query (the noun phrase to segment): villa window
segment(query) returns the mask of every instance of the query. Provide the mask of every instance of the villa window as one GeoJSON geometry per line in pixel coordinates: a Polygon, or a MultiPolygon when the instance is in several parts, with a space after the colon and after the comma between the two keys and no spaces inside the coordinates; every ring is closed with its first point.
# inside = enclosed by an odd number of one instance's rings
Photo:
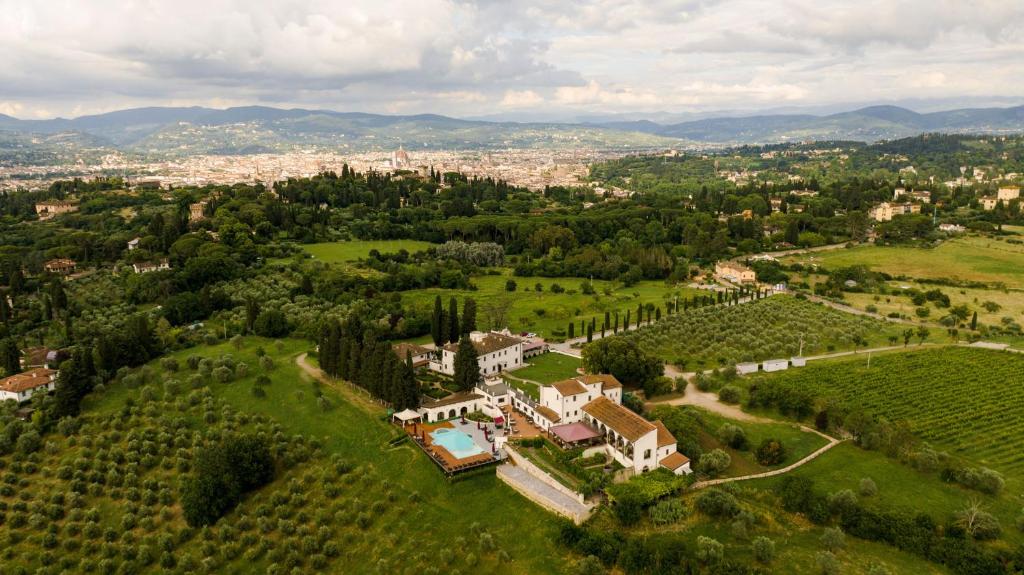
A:
{"type": "Polygon", "coordinates": [[[649,459],[651,455],[651,453],[650,449],[646,449],[644,453],[644,459],[649,459]]]}

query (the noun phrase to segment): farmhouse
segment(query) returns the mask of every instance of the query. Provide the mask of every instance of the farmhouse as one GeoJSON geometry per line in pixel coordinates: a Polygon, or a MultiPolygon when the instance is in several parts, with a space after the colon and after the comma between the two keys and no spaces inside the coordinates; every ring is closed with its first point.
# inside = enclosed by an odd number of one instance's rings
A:
{"type": "Polygon", "coordinates": [[[55,389],[58,371],[42,367],[32,369],[22,373],[10,376],[0,380],[0,401],[7,400],[14,400],[20,403],[28,400],[37,393],[43,393],[55,389]]]}
{"type": "Polygon", "coordinates": [[[731,282],[740,283],[752,283],[756,282],[756,274],[753,270],[746,266],[729,261],[721,261],[716,264],[715,271],[715,275],[720,278],[731,282]]]}
{"type": "Polygon", "coordinates": [[[37,203],[35,205],[35,211],[41,220],[45,220],[50,219],[58,215],[77,211],[79,208],[78,204],[73,202],[56,200],[37,203]]]}
{"type": "Polygon", "coordinates": [[[74,273],[76,270],[76,262],[73,260],[65,258],[58,258],[45,262],[43,267],[45,272],[61,275],[68,275],[74,273]]]}
{"type": "Polygon", "coordinates": [[[1001,200],[997,197],[991,196],[979,198],[979,202],[982,206],[985,211],[990,211],[994,210],[1001,200]]]}
{"type": "Polygon", "coordinates": [[[139,274],[171,269],[167,259],[163,259],[158,262],[146,262],[133,264],[133,270],[139,274]]]}
{"type": "Polygon", "coordinates": [[[996,199],[1007,202],[1020,198],[1020,188],[1015,186],[1011,186],[1009,187],[1002,187],[998,189],[996,199]]]}
{"type": "Polygon", "coordinates": [[[405,361],[407,357],[411,357],[413,368],[428,366],[433,353],[431,349],[419,345],[408,343],[398,343],[393,346],[393,351],[401,360],[405,361]]]}
{"type": "MultiPolygon", "coordinates": [[[[488,375],[521,367],[523,362],[523,343],[521,339],[495,331],[487,332],[474,331],[468,335],[476,350],[481,374],[488,375]]],[[[430,369],[449,375],[454,375],[454,359],[459,344],[449,343],[441,349],[441,358],[430,360],[430,369]]]]}

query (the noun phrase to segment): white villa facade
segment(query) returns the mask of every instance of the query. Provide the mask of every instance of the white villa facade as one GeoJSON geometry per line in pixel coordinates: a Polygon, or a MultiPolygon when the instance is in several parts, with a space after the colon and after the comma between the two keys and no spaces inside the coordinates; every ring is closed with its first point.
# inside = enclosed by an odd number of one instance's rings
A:
{"type": "Polygon", "coordinates": [[[14,400],[20,403],[27,401],[34,395],[38,393],[44,393],[54,390],[56,386],[56,381],[59,371],[41,367],[18,374],[10,376],[0,380],[0,401],[9,400],[14,400]]]}
{"type": "MultiPolygon", "coordinates": [[[[476,350],[481,374],[485,376],[499,373],[503,371],[516,369],[523,366],[523,341],[519,338],[495,331],[487,332],[474,331],[468,335],[476,350]]],[[[458,344],[450,343],[441,348],[441,357],[430,361],[430,369],[448,375],[454,375],[454,362],[458,344]]]]}

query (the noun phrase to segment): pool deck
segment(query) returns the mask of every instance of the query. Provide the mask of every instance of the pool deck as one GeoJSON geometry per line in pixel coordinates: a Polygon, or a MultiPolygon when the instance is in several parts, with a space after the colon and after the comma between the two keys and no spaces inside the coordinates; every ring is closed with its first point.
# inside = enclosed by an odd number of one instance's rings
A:
{"type": "Polygon", "coordinates": [[[506,458],[506,454],[500,448],[495,456],[492,450],[494,444],[486,439],[484,429],[489,429],[492,441],[495,436],[495,426],[491,423],[480,423],[468,420],[463,424],[459,418],[447,421],[435,423],[416,423],[404,425],[404,429],[433,461],[449,476],[459,472],[499,462],[506,458]],[[456,457],[440,444],[436,444],[431,436],[431,432],[441,428],[455,429],[463,432],[470,436],[483,453],[463,458],[456,457]]]}

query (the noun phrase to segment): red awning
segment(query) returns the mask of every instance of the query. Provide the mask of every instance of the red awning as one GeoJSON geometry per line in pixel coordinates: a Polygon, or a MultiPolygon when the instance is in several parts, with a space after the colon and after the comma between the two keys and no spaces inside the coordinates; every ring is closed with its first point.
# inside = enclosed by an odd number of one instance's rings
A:
{"type": "Polygon", "coordinates": [[[552,427],[548,430],[566,443],[575,443],[598,437],[601,435],[592,428],[582,423],[571,423],[552,427]]]}

